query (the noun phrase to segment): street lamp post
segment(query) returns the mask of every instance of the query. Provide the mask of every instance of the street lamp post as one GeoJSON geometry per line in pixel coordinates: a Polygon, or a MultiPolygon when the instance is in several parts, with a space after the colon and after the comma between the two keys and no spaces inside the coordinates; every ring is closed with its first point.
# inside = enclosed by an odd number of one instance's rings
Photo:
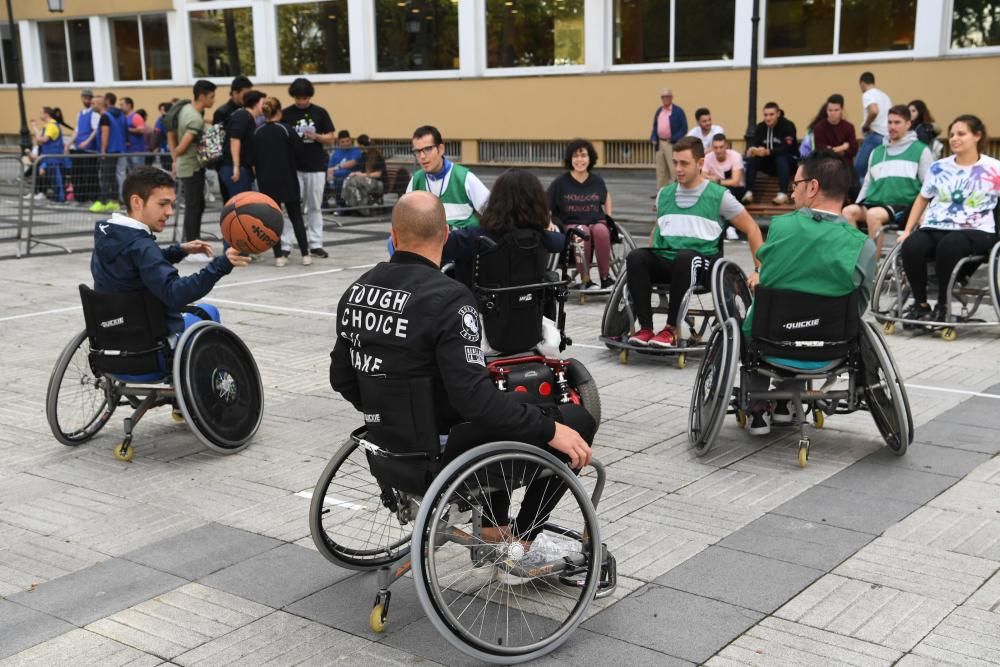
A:
{"type": "Polygon", "coordinates": [[[22,79],[21,52],[18,28],[14,18],[11,0],[6,0],[6,4],[13,49],[12,62],[17,91],[20,119],[20,146],[23,152],[30,151],[32,144],[31,137],[28,129],[23,90],[22,79]]]}
{"type": "Polygon", "coordinates": [[[751,55],[749,77],[748,124],[745,135],[746,148],[749,148],[752,142],[757,122],[756,117],[757,100],[758,52],[758,32],[760,19],[759,10],[759,0],[753,0],[752,17],[751,55]]]}

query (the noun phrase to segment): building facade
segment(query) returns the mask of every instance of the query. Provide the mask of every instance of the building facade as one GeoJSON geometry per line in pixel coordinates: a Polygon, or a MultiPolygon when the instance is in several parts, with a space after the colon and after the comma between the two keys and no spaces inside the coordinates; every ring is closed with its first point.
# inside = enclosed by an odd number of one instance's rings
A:
{"type": "MultiPolygon", "coordinates": [[[[220,84],[220,104],[235,73],[249,76],[258,88],[287,101],[287,83],[305,75],[317,84],[316,102],[330,109],[337,126],[381,138],[404,140],[418,124],[436,124],[466,162],[552,163],[565,140],[582,135],[598,142],[603,162],[625,165],[646,164],[652,156],[646,141],[661,87],[670,86],[693,126],[695,108],[705,106],[734,139],[743,135],[747,125],[747,84],[751,50],[752,0],[64,0],[63,13],[51,13],[42,0],[14,0],[14,17],[20,42],[29,119],[44,105],[61,107],[67,119],[75,117],[81,87],[127,95],[153,114],[159,102],[190,95],[192,81],[203,77],[220,84]]],[[[859,126],[862,119],[858,74],[870,69],[895,103],[924,99],[942,127],[958,113],[975,113],[1000,132],[1000,0],[760,0],[758,105],[774,99],[802,129],[831,92],[847,97],[847,118],[859,126]]],[[[14,40],[5,17],[0,33],[0,99],[7,109],[16,109],[12,60],[14,40]]],[[[0,135],[17,134],[17,113],[0,116],[0,135]]]]}

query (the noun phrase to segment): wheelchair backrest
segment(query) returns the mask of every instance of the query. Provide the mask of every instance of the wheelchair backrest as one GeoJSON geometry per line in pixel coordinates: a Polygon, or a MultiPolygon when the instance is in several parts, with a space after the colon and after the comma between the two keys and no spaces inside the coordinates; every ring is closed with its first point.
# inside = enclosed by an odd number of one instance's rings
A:
{"type": "Polygon", "coordinates": [[[487,340],[492,348],[503,355],[532,349],[542,338],[542,319],[547,292],[553,288],[527,287],[522,290],[494,291],[498,289],[537,285],[547,282],[547,268],[551,253],[543,246],[541,232],[528,229],[515,229],[497,242],[483,236],[473,272],[473,290],[479,300],[487,340]]]}
{"type": "Polygon", "coordinates": [[[154,373],[163,370],[164,360],[163,354],[168,347],[166,340],[168,333],[165,321],[162,303],[148,291],[116,293],[97,292],[82,284],[79,288],[90,346],[90,363],[96,373],[136,374],[154,373]]]}
{"type": "Polygon", "coordinates": [[[828,297],[789,290],[776,289],[758,285],[754,296],[752,334],[753,345],[763,354],[799,360],[828,360],[846,355],[857,342],[860,324],[859,294],[857,290],[840,297],[828,297]]]}

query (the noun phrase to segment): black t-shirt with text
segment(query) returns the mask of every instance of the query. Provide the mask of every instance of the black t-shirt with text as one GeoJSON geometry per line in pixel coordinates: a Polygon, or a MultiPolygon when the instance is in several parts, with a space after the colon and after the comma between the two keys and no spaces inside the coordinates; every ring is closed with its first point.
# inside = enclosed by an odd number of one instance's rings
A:
{"type": "Polygon", "coordinates": [[[323,134],[334,132],[335,128],[331,118],[325,109],[311,103],[307,108],[300,109],[293,104],[282,111],[282,121],[297,133],[302,140],[302,143],[296,157],[297,170],[307,172],[325,172],[328,160],[328,154],[324,145],[314,140],[306,139],[305,134],[306,129],[311,129],[317,134],[323,134]]]}
{"type": "Polygon", "coordinates": [[[548,188],[549,207],[553,216],[563,225],[580,224],[589,224],[607,218],[602,208],[607,198],[607,189],[604,181],[599,175],[591,173],[583,183],[579,182],[567,171],[555,179],[548,188]]]}
{"type": "Polygon", "coordinates": [[[248,167],[252,164],[251,155],[251,144],[256,126],[256,122],[249,111],[244,108],[236,111],[231,114],[225,124],[226,142],[223,155],[222,164],[232,166],[233,162],[231,154],[231,143],[234,138],[240,140],[239,163],[241,167],[248,167]]]}

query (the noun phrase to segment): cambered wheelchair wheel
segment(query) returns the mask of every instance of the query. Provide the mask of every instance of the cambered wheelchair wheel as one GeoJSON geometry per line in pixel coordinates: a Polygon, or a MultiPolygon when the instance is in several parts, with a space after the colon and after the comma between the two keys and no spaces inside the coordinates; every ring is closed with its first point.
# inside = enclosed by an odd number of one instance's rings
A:
{"type": "Polygon", "coordinates": [[[729,260],[721,259],[714,264],[710,282],[717,321],[724,322],[731,317],[736,318],[738,326],[741,326],[752,303],[753,298],[747,283],[747,277],[739,266],[729,260]]]}
{"type": "Polygon", "coordinates": [[[201,321],[188,328],[178,343],[174,356],[173,373],[178,404],[188,424],[199,439],[210,449],[223,453],[235,453],[245,448],[259,427],[263,416],[263,388],[258,368],[252,354],[240,338],[226,327],[214,321],[201,321]]]}
{"type": "Polygon", "coordinates": [[[400,524],[397,511],[409,500],[391,489],[382,489],[370,471],[366,453],[353,438],[349,438],[330,461],[319,478],[313,494],[309,514],[310,529],[314,543],[321,554],[336,565],[357,570],[371,570],[392,563],[409,553],[412,526],[400,524]]]}
{"type": "Polygon", "coordinates": [[[49,381],[46,398],[46,417],[51,430],[56,439],[64,445],[75,446],[92,438],[108,421],[117,406],[117,398],[112,395],[110,380],[104,376],[96,376],[90,366],[88,357],[90,346],[86,331],[82,331],[73,338],[61,353],[49,381]]]}
{"type": "MultiPolygon", "coordinates": [[[[900,251],[901,245],[897,244],[881,262],[877,272],[870,304],[870,309],[877,319],[901,317],[905,306],[910,296],[910,289],[902,265],[900,251]]],[[[886,327],[887,332],[891,333],[895,326],[886,327]]]]}
{"type": "Polygon", "coordinates": [[[595,425],[599,428],[602,417],[601,402],[598,387],[583,363],[574,358],[566,360],[571,362],[567,376],[571,387],[575,389],[580,399],[580,403],[594,419],[595,425]]]}
{"type": "MultiPolygon", "coordinates": [[[[634,319],[631,301],[627,286],[627,276],[624,269],[618,277],[605,307],[602,319],[601,334],[603,338],[622,338],[630,334],[634,319]]],[[[607,349],[618,349],[606,343],[607,349]]]]}
{"type": "Polygon", "coordinates": [[[996,243],[992,249],[989,259],[989,278],[988,276],[990,296],[998,322],[1000,322],[1000,243],[996,243]]]}
{"type": "Polygon", "coordinates": [[[626,265],[626,259],[629,253],[637,247],[631,235],[622,224],[616,223],[617,232],[620,238],[620,243],[612,243],[612,249],[611,260],[610,264],[612,273],[616,278],[624,273],[626,265]]]}
{"type": "Polygon", "coordinates": [[[739,363],[741,337],[736,318],[732,317],[713,327],[693,388],[688,421],[688,438],[697,455],[701,456],[708,452],[715,440],[728,412],[733,396],[733,388],[739,363]]]}
{"type": "Polygon", "coordinates": [[[450,463],[436,478],[422,501],[412,541],[413,573],[421,605],[433,625],[452,645],[474,658],[497,664],[514,664],[544,656],[564,642],[581,621],[599,586],[602,549],[596,512],[575,474],[545,450],[520,443],[498,442],[474,448],[450,463]],[[562,560],[556,559],[562,575],[573,575],[575,585],[565,585],[548,564],[536,570],[519,567],[527,548],[515,537],[495,544],[477,540],[465,517],[455,520],[456,511],[471,506],[473,515],[481,510],[484,520],[506,524],[496,504],[510,503],[510,516],[516,516],[525,495],[523,485],[537,480],[542,501],[550,500],[559,483],[567,489],[556,512],[561,520],[561,537],[549,523],[544,535],[574,550],[562,560]],[[519,575],[514,584],[503,572],[519,575]]]}
{"type": "Polygon", "coordinates": [[[903,456],[914,435],[912,416],[904,384],[886,343],[881,333],[876,326],[866,321],[862,327],[861,350],[863,366],[861,383],[867,405],[879,431],[889,448],[898,456],[903,456]]]}

